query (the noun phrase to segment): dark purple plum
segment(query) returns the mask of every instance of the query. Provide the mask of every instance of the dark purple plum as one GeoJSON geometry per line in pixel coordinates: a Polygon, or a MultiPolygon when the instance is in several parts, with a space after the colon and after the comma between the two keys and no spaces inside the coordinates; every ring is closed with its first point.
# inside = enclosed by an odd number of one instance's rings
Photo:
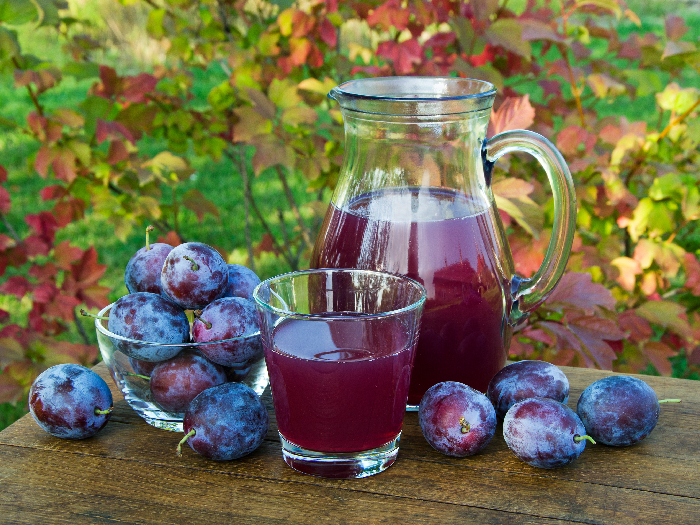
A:
{"type": "Polygon", "coordinates": [[[214,248],[205,244],[196,242],[190,242],[179,245],[169,253],[162,268],[161,277],[161,284],[164,294],[184,309],[200,309],[224,295],[228,287],[228,269],[225,260],[214,248]]]}
{"type": "Polygon", "coordinates": [[[142,376],[146,376],[150,377],[153,370],[158,364],[158,362],[150,362],[137,359],[129,357],[129,362],[134,372],[135,373],[142,376]]]}
{"type": "Polygon", "coordinates": [[[200,351],[213,362],[229,367],[241,365],[262,354],[262,343],[260,338],[257,312],[254,304],[246,299],[235,297],[227,297],[216,300],[200,311],[195,311],[195,319],[192,326],[192,337],[195,342],[221,341],[236,338],[240,339],[215,344],[199,346],[200,351]]]}
{"type": "Polygon", "coordinates": [[[239,297],[253,301],[253,292],[255,288],[261,281],[257,274],[250,269],[242,265],[236,264],[228,264],[228,287],[225,297],[239,297]]]}
{"type": "Polygon", "coordinates": [[[461,383],[448,381],[437,384],[428,389],[421,400],[419,407],[419,423],[425,438],[434,449],[449,456],[462,457],[473,455],[484,448],[494,436],[497,423],[495,411],[491,403],[485,395],[470,387],[461,383]]]}
{"type": "Polygon", "coordinates": [[[560,402],[546,398],[531,398],[515,403],[508,411],[503,422],[503,434],[508,447],[518,458],[532,466],[551,469],[566,465],[577,459],[585,448],[585,441],[590,439],[586,434],[585,427],[574,411],[560,402]]]}
{"type": "Polygon", "coordinates": [[[30,411],[34,419],[41,428],[56,437],[72,439],[83,439],[93,436],[106,425],[111,416],[113,401],[108,385],[100,376],[88,368],[75,364],[60,364],[51,367],[40,374],[30,388],[28,402],[30,411]]]}
{"type": "Polygon", "coordinates": [[[166,360],[178,354],[183,348],[177,345],[189,342],[190,336],[189,321],[184,311],[177,305],[161,296],[146,292],[138,292],[121,297],[116,301],[110,310],[108,321],[108,330],[115,334],[126,338],[153,343],[161,343],[166,346],[155,344],[139,344],[114,338],[112,340],[117,348],[130,357],[146,361],[155,362],[166,360]]]}
{"type": "Polygon", "coordinates": [[[180,455],[180,446],[186,440],[193,451],[209,459],[223,461],[240,458],[254,451],[263,441],[267,433],[269,425],[268,412],[258,396],[251,388],[241,383],[226,383],[204,391],[193,400],[183,419],[185,437],[178,446],[178,455],[180,455]]]}
{"type": "Polygon", "coordinates": [[[494,406],[498,418],[502,419],[512,405],[519,401],[535,397],[550,398],[565,404],[569,399],[569,382],[562,370],[552,364],[543,361],[529,360],[524,360],[507,365],[503,368],[493,377],[488,386],[486,395],[494,406]]]}
{"type": "Polygon", "coordinates": [[[147,292],[162,295],[161,278],[161,274],[164,262],[167,256],[173,248],[171,245],[163,243],[149,243],[149,232],[153,230],[153,226],[149,226],[146,231],[146,245],[137,251],[127,264],[125,272],[125,283],[129,293],[142,292],[147,292]]]}
{"type": "Polygon", "coordinates": [[[164,410],[168,412],[180,413],[185,412],[194,398],[204,390],[225,383],[227,379],[224,368],[193,352],[185,352],[173,358],[158,364],[151,373],[149,385],[153,400],[164,410]]]}
{"type": "Polygon", "coordinates": [[[660,411],[659,402],[655,392],[650,386],[640,379],[628,376],[609,376],[593,383],[584,390],[577,403],[577,412],[589,434],[598,442],[608,445],[621,447],[635,444],[647,437],[656,426],[660,411]]]}

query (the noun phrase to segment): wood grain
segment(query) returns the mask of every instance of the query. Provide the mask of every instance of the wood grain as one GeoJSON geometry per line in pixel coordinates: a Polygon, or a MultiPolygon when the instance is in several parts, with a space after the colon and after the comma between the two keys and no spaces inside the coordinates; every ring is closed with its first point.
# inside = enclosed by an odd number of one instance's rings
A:
{"type": "MultiPolygon", "coordinates": [[[[199,522],[288,523],[524,523],[697,524],[700,513],[700,442],[697,424],[700,413],[700,382],[643,376],[661,398],[682,398],[682,404],[664,405],[657,429],[639,445],[625,448],[587,446],[579,461],[557,470],[536,469],[519,461],[507,448],[498,428],[496,437],[482,453],[470,458],[449,458],[434,451],[422,437],[415,412],[406,414],[398,462],[384,473],[361,480],[329,480],[302,475],[284,465],[274,419],[264,444],[251,455],[233,462],[210,462],[186,448],[182,458],[174,456],[179,435],[150,427],[133,412],[115,390],[115,410],[111,422],[95,437],[81,441],[60,440],[43,432],[28,415],[0,433],[0,521],[15,523],[108,522],[180,523],[195,520],[199,522]]],[[[563,368],[573,386],[569,403],[573,408],[582,389],[608,372],[563,368]]],[[[95,369],[113,385],[103,365],[95,369]]]]}

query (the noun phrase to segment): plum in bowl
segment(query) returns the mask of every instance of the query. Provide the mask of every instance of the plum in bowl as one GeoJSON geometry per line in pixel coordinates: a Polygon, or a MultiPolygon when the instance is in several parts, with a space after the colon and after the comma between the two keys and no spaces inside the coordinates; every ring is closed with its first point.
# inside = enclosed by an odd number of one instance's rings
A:
{"type": "Polygon", "coordinates": [[[263,353],[259,330],[243,336],[220,341],[194,342],[171,344],[143,341],[123,337],[110,331],[104,318],[108,317],[114,302],[101,310],[95,320],[96,333],[101,356],[108,367],[112,377],[128,404],[149,424],[155,427],[172,431],[182,432],[187,399],[196,395],[192,388],[218,384],[223,381],[240,382],[250,387],[260,396],[267,387],[269,381],[263,353]],[[202,350],[210,354],[218,345],[222,347],[241,346],[248,348],[260,348],[255,352],[246,351],[246,361],[223,365],[207,361],[202,350]],[[173,355],[169,359],[148,361],[140,358],[149,355],[149,348],[153,348],[152,356],[173,355]],[[162,398],[162,391],[173,399],[162,398]]]}

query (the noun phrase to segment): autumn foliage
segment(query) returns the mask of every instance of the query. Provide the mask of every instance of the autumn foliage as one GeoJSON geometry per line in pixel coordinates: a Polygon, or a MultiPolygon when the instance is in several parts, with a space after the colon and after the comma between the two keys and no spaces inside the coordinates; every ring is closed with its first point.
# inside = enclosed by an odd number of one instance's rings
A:
{"type": "MultiPolygon", "coordinates": [[[[555,292],[512,338],[512,357],[544,359],[558,364],[671,374],[673,363],[687,377],[700,366],[700,152],[700,90],[686,80],[700,75],[700,49],[685,37],[688,28],[679,16],[668,16],[663,34],[619,33],[620,23],[640,24],[622,0],[529,1],[516,8],[501,0],[459,1],[307,1],[283,10],[271,3],[222,0],[141,0],[149,9],[147,32],[167,50],[167,64],[139,74],[126,74],[92,60],[99,43],[84,32],[79,20],[64,15],[62,0],[17,0],[0,12],[0,74],[12,77],[18,97],[29,97],[34,107],[20,122],[0,117],[0,125],[30,135],[38,147],[27,168],[29,175],[46,180],[41,198],[54,204],[51,212],[25,214],[31,232],[23,238],[5,218],[14,200],[6,187],[0,187],[0,255],[1,293],[32,301],[26,324],[7,324],[8,312],[0,312],[0,401],[18,400],[39,371],[58,361],[90,362],[96,358],[95,346],[67,340],[65,334],[76,321],[75,309],[104,307],[108,290],[99,283],[105,269],[94,249],[81,250],[68,241],[55,243],[56,231],[92,213],[107,216],[120,239],[139,234],[146,222],[174,238],[183,237],[177,222],[180,208],[189,208],[200,218],[221,213],[210,197],[193,190],[178,193],[178,184],[192,175],[193,157],[232,161],[243,181],[248,222],[259,222],[265,234],[246,245],[252,263],[261,251],[272,251],[291,268],[305,266],[318,225],[306,212],[321,216],[327,202],[296,203],[288,182],[302,179],[311,192],[323,197],[336,184],[342,152],[342,126],[339,111],[325,97],[330,88],[352,77],[383,75],[455,75],[489,80],[500,90],[488,134],[528,127],[552,139],[568,161],[577,189],[579,211],[576,238],[568,270],[555,292]],[[59,66],[23,53],[13,26],[29,22],[55,29],[67,59],[59,66]],[[270,169],[281,181],[297,227],[281,235],[273,226],[274,212],[252,196],[257,176],[270,169]],[[69,76],[94,79],[79,104],[48,109],[43,97],[69,76]],[[654,96],[657,115],[634,122],[613,109],[654,96]],[[193,71],[206,70],[216,62],[229,77],[202,94],[193,71]],[[156,154],[145,154],[144,141],[152,138],[165,146],[156,154]]],[[[531,159],[515,156],[499,162],[492,188],[507,231],[518,273],[528,277],[538,268],[550,239],[552,202],[546,178],[531,159]]],[[[1,169],[0,183],[5,184],[8,174],[1,169]]]]}

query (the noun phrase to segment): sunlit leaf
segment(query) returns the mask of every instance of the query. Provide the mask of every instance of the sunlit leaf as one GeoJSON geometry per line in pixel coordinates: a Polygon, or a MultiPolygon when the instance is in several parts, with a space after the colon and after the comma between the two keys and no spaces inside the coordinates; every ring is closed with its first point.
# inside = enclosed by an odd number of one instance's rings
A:
{"type": "Polygon", "coordinates": [[[488,41],[493,45],[502,47],[507,50],[526,58],[529,58],[531,54],[531,47],[529,42],[523,39],[522,34],[522,28],[516,19],[499,18],[488,28],[485,34],[488,41]]]}
{"type": "Polygon", "coordinates": [[[693,336],[693,332],[686,318],[686,314],[685,307],[681,304],[665,300],[660,301],[647,301],[635,310],[638,315],[652,323],[671,330],[683,337],[690,338],[693,336]]]}
{"type": "Polygon", "coordinates": [[[497,110],[493,111],[490,118],[487,134],[488,138],[504,131],[522,129],[527,129],[533,124],[535,117],[535,110],[530,103],[528,94],[521,97],[507,97],[497,110]]]}

